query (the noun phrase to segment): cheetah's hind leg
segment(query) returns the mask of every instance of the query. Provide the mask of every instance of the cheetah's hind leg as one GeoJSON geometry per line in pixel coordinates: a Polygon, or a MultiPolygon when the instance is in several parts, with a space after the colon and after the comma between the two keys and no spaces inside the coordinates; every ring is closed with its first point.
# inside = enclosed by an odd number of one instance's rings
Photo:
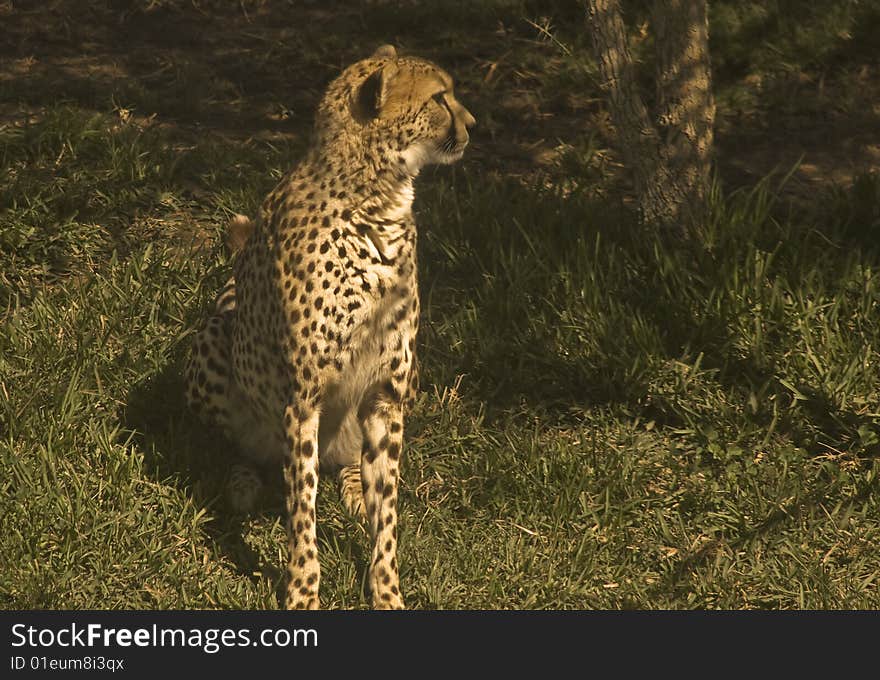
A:
{"type": "Polygon", "coordinates": [[[341,499],[344,506],[351,516],[362,522],[366,521],[366,514],[361,479],[360,463],[343,466],[338,475],[339,490],[341,499]]]}
{"type": "MultiPolygon", "coordinates": [[[[219,428],[226,438],[238,448],[241,460],[232,464],[226,482],[226,497],[230,507],[235,513],[248,514],[256,509],[264,486],[260,473],[241,451],[243,442],[254,443],[263,457],[272,448],[273,440],[267,437],[257,423],[253,413],[231,379],[231,357],[232,333],[236,318],[235,282],[231,278],[217,297],[215,313],[208,318],[204,327],[195,336],[185,372],[187,401],[191,410],[208,426],[219,428]]],[[[243,228],[249,228],[251,222],[247,221],[243,228]]]]}
{"type": "Polygon", "coordinates": [[[232,464],[226,486],[226,493],[227,499],[233,511],[239,514],[249,514],[255,510],[263,493],[264,484],[258,470],[251,464],[244,462],[232,464]]]}

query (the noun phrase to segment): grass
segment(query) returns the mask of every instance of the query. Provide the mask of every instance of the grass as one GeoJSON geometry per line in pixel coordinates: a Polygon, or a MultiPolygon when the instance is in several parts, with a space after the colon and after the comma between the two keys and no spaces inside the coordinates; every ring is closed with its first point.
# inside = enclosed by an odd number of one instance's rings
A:
{"type": "MultiPolygon", "coordinates": [[[[683,244],[634,224],[615,188],[621,184],[596,132],[571,134],[552,163],[529,166],[521,154],[541,132],[515,129],[532,106],[554,112],[551,128],[592,110],[561,95],[593,77],[575,32],[554,34],[572,53],[539,39],[525,17],[546,26],[529,3],[500,2],[447,17],[426,9],[443,30],[407,29],[389,8],[364,17],[368,33],[385,20],[399,43],[422,41],[463,81],[462,99],[476,112],[484,137],[461,166],[426,171],[418,186],[423,323],[420,339],[423,394],[408,420],[402,491],[400,561],[408,606],[426,608],[879,608],[880,340],[880,176],[864,173],[849,187],[827,187],[809,203],[788,204],[778,175],[737,190],[717,188],[711,219],[693,243],[683,244]],[[438,44],[454,35],[456,15],[474,27],[469,42],[444,54],[438,44]],[[487,83],[487,55],[501,44],[512,46],[487,83]],[[502,96],[535,86],[534,101],[502,96]]],[[[17,82],[0,79],[0,93],[35,113],[27,124],[0,125],[0,465],[0,608],[276,608],[285,557],[282,500],[276,489],[254,516],[235,516],[221,497],[231,447],[196,424],[183,405],[181,369],[189,339],[229,271],[218,237],[229,212],[251,212],[305,142],[309,106],[337,67],[364,50],[354,41],[343,59],[315,46],[291,43],[254,56],[255,79],[239,83],[221,51],[209,65],[178,55],[179,69],[82,90],[74,78],[59,93],[48,90],[51,69],[17,82]],[[287,63],[306,80],[283,118],[271,74],[287,63]],[[205,72],[204,97],[172,99],[205,72]],[[269,136],[248,116],[264,103],[269,136]]],[[[365,530],[345,515],[330,477],[320,480],[319,527],[324,607],[365,607],[364,581],[368,552],[365,530]]],[[[723,69],[769,69],[770,49],[748,63],[733,39],[717,46],[723,69]]],[[[771,23],[767,43],[796,56],[813,34],[771,23]]],[[[229,18],[240,30],[263,35],[240,16],[242,7],[259,29],[266,3],[244,2],[229,18]]],[[[157,12],[191,20],[199,15],[187,2],[154,2],[157,12]]],[[[812,51],[849,75],[863,57],[812,51]]],[[[744,9],[718,25],[729,33],[754,18],[744,9]]],[[[565,26],[568,10],[556,8],[550,26],[565,26]]],[[[342,30],[351,17],[342,12],[325,20],[342,30]]],[[[245,33],[230,32],[231,55],[237,53],[245,33]]],[[[741,87],[739,71],[718,88],[741,87]]],[[[845,2],[833,21],[849,21],[845,2]]],[[[347,44],[340,32],[330,47],[347,44]]]]}

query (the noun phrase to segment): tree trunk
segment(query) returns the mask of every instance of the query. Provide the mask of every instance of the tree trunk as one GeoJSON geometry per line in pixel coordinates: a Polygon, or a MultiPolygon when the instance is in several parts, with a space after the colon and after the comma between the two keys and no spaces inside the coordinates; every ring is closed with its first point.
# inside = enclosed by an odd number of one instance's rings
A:
{"type": "Polygon", "coordinates": [[[665,140],[663,152],[670,171],[684,188],[685,198],[680,210],[692,212],[683,216],[695,221],[703,217],[708,188],[711,177],[711,159],[715,105],[711,87],[711,71],[708,41],[707,0],[655,0],[652,11],[657,55],[657,126],[665,140]]]}
{"type": "Polygon", "coordinates": [[[587,0],[587,8],[595,51],[604,87],[608,93],[611,118],[617,132],[623,160],[632,173],[640,214],[644,221],[684,229],[701,221],[705,213],[707,191],[711,170],[712,132],[715,108],[711,90],[711,74],[708,46],[707,0],[655,0],[653,14],[657,51],[657,114],[650,116],[638,91],[634,65],[628,48],[626,32],[618,0],[587,0]]]}

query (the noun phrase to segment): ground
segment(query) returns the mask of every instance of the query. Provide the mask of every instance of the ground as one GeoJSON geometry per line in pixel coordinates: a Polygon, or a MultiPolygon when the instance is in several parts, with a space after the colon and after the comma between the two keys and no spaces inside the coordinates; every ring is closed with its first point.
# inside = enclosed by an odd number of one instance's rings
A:
{"type": "MultiPolygon", "coordinates": [[[[180,372],[187,343],[229,270],[222,251],[221,227],[233,212],[250,213],[307,144],[312,111],[322,88],[340,68],[387,42],[438,62],[458,79],[457,94],[479,120],[465,162],[425,173],[418,186],[422,283],[422,395],[408,424],[401,503],[400,574],[408,605],[423,608],[876,608],[880,549],[878,498],[880,294],[879,65],[872,41],[880,24],[880,3],[829,2],[805,11],[801,2],[712,2],[712,44],[718,102],[718,191],[711,221],[693,242],[683,243],[639,227],[627,213],[629,184],[616,154],[579,3],[514,1],[317,3],[122,0],[99,5],[63,1],[0,3],[0,318],[0,551],[13,565],[0,571],[0,607],[277,607],[285,547],[280,493],[271,494],[255,516],[236,517],[221,499],[230,446],[197,426],[185,410],[180,372]]],[[[329,477],[321,481],[322,604],[363,608],[367,542],[363,530],[345,515],[329,477]]],[[[636,8],[629,15],[635,53],[648,67],[651,38],[636,8]]]]}

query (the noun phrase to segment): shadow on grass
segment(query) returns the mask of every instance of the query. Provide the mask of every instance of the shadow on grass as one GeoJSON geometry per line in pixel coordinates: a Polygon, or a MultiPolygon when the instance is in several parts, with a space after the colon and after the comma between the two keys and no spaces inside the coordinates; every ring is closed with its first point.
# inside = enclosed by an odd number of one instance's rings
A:
{"type": "MultiPolygon", "coordinates": [[[[484,177],[468,168],[438,170],[426,183],[418,201],[423,322],[420,345],[425,385],[450,386],[462,375],[469,396],[486,405],[487,416],[524,409],[564,421],[579,410],[607,406],[680,428],[699,420],[726,419],[712,399],[733,400],[738,410],[755,392],[788,404],[792,392],[779,381],[794,380],[806,397],[795,414],[778,416],[766,409],[730,421],[734,430],[747,420],[752,430],[772,426],[806,447],[846,442],[875,423],[855,408],[839,408],[823,390],[809,387],[812,376],[791,354],[806,341],[791,299],[835,301],[861,315],[841,279],[878,263],[880,252],[864,238],[876,228],[880,191],[877,177],[868,176],[835,200],[835,216],[825,221],[822,205],[814,205],[812,213],[792,218],[765,181],[753,191],[724,199],[706,232],[688,241],[642,227],[615,202],[597,199],[576,185],[567,190],[529,188],[516,181],[484,177]],[[702,371],[708,396],[702,404],[693,378],[702,371]],[[688,361],[695,369],[677,377],[670,367],[687,368],[688,361]]],[[[843,328],[832,324],[827,331],[843,352],[854,351],[843,328]]],[[[855,379],[844,387],[855,395],[862,386],[855,379]]],[[[832,353],[821,361],[837,361],[832,353]]]]}
{"type": "Polygon", "coordinates": [[[443,9],[431,3],[367,9],[356,4],[336,2],[330,8],[313,3],[260,3],[248,11],[247,3],[207,2],[203,7],[191,2],[125,0],[87,7],[60,0],[47,3],[20,3],[4,18],[8,32],[0,40],[0,53],[18,58],[8,77],[0,77],[0,90],[10,99],[32,107],[65,100],[101,110],[116,105],[135,109],[141,115],[157,114],[185,123],[238,131],[271,128],[286,132],[298,127],[309,128],[312,112],[327,81],[349,62],[365,57],[383,42],[418,43],[429,37],[431,44],[421,48],[461,58],[468,50],[454,47],[443,37],[458,33],[457,39],[479,49],[496,29],[499,15],[517,24],[523,20],[502,3],[480,7],[464,2],[445,2],[443,9]],[[309,40],[296,28],[305,25],[324,34],[321,40],[309,40]]]}

